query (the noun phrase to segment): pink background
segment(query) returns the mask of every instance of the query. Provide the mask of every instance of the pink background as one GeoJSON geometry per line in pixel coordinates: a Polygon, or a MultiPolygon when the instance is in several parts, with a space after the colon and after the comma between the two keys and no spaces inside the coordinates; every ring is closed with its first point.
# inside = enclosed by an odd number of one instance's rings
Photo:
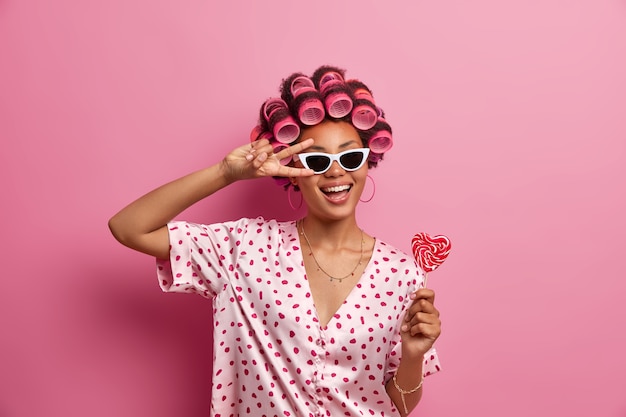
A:
{"type": "MultiPolygon", "coordinates": [[[[107,231],[107,219],[130,200],[166,181],[219,160],[231,148],[246,141],[262,101],[276,92],[281,78],[298,69],[309,73],[322,63],[338,64],[370,85],[394,129],[395,147],[373,174],[377,184],[376,199],[360,208],[359,219],[367,231],[408,251],[414,232],[445,233],[453,240],[453,254],[431,278],[444,324],[438,345],[445,371],[427,380],[424,399],[414,416],[626,416],[624,236],[626,232],[626,2],[622,0],[502,0],[254,2],[164,1],[0,0],[0,164],[3,267],[0,294],[0,416],[206,416],[209,405],[211,355],[210,304],[199,297],[162,294],[157,286],[152,259],[119,246],[107,231]]],[[[207,222],[261,214],[285,219],[293,216],[283,192],[269,180],[237,184],[184,213],[188,220],[207,222]]]]}

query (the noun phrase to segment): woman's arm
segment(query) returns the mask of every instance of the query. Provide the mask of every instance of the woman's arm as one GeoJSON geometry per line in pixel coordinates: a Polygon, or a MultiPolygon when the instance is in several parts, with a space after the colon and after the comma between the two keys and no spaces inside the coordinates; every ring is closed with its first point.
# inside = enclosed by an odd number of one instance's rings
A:
{"type": "Polygon", "coordinates": [[[124,208],[109,220],[109,227],[115,238],[124,245],[144,253],[167,260],[169,254],[169,240],[166,226],[176,215],[197,202],[236,181],[267,176],[305,176],[314,175],[311,170],[287,167],[280,164],[281,159],[302,151],[313,143],[313,139],[308,139],[274,154],[268,140],[256,141],[233,150],[219,163],[188,175],[166,184],[141,197],[124,208]]]}
{"type": "Polygon", "coordinates": [[[441,323],[438,310],[434,306],[435,293],[430,289],[422,288],[412,295],[413,301],[406,314],[401,328],[402,346],[402,357],[394,378],[387,383],[386,390],[403,417],[407,416],[420,401],[422,394],[423,368],[424,354],[431,349],[434,343],[441,333],[441,323]]]}

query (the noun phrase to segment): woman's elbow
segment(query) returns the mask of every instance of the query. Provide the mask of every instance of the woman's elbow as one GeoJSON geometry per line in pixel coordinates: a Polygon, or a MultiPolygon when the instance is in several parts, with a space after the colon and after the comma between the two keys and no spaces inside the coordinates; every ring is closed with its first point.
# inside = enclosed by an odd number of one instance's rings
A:
{"type": "Polygon", "coordinates": [[[109,219],[108,224],[109,229],[116,240],[122,244],[126,246],[132,246],[129,238],[128,233],[125,233],[125,229],[122,224],[117,215],[115,215],[109,219]]]}

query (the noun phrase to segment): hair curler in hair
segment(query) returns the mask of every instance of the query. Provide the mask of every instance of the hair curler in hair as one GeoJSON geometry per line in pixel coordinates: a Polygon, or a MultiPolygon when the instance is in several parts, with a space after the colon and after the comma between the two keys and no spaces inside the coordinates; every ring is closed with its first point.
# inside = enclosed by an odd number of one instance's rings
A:
{"type": "Polygon", "coordinates": [[[252,130],[250,134],[250,141],[253,142],[260,140],[265,139],[271,142],[275,140],[271,132],[267,131],[263,126],[259,125],[256,125],[252,130]]]}
{"type": "Polygon", "coordinates": [[[298,76],[291,81],[290,91],[294,99],[294,103],[298,113],[298,117],[301,122],[306,125],[315,125],[321,122],[325,116],[325,111],[324,106],[320,99],[320,94],[315,88],[313,83],[309,77],[303,76],[298,76]]]}
{"type": "MultiPolygon", "coordinates": [[[[393,146],[392,131],[390,126],[385,119],[379,116],[376,124],[373,128],[368,140],[367,141],[367,146],[375,153],[382,154],[389,150],[393,146]]],[[[379,109],[381,115],[382,113],[382,109],[379,109]]]]}
{"type": "Polygon", "coordinates": [[[393,141],[392,136],[390,131],[384,130],[379,130],[374,133],[371,137],[368,142],[368,147],[375,153],[382,154],[388,151],[393,145],[393,141]]]}
{"type": "Polygon", "coordinates": [[[353,107],[353,102],[348,93],[348,89],[341,75],[338,72],[330,71],[323,74],[319,81],[319,87],[320,91],[324,97],[325,106],[329,115],[334,118],[341,118],[349,114],[353,107]]]}
{"type": "MultiPolygon", "coordinates": [[[[270,140],[270,143],[273,148],[273,153],[275,154],[283,150],[284,149],[288,148],[288,145],[284,143],[279,142],[275,140],[270,140]]],[[[280,162],[283,165],[287,165],[291,162],[292,158],[291,154],[290,156],[281,159],[280,162]]]]}
{"type": "Polygon", "coordinates": [[[275,139],[280,142],[289,144],[295,141],[298,137],[300,133],[300,129],[298,125],[291,115],[289,110],[285,101],[279,98],[271,98],[264,103],[263,110],[263,114],[269,125],[270,130],[272,131],[275,139]]]}
{"type": "MultiPolygon", "coordinates": [[[[354,108],[352,111],[352,123],[357,129],[364,130],[371,129],[376,124],[379,115],[372,95],[370,91],[366,89],[362,83],[358,83],[362,85],[357,87],[353,92],[355,99],[354,104],[354,108]]],[[[357,83],[353,81],[353,85],[357,83]]]]}
{"type": "Polygon", "coordinates": [[[252,129],[252,130],[250,134],[250,142],[253,142],[257,140],[263,131],[264,131],[262,126],[258,125],[252,129]]]}
{"type": "Polygon", "coordinates": [[[252,130],[250,134],[250,141],[252,142],[263,139],[271,140],[273,139],[273,135],[262,126],[260,125],[256,125],[252,130]]]}

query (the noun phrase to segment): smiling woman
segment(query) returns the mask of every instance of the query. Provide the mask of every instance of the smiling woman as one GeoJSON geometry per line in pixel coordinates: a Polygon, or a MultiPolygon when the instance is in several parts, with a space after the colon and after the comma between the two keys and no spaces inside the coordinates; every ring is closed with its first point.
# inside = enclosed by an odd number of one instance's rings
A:
{"type": "Polygon", "coordinates": [[[259,125],[252,131],[251,142],[233,149],[221,162],[167,184],[143,196],[120,211],[108,222],[113,234],[121,243],[157,258],[159,283],[164,291],[194,293],[214,300],[214,347],[212,415],[288,415],[405,416],[419,403],[424,376],[440,370],[433,345],[440,333],[439,311],[434,307],[434,292],[423,287],[424,272],[409,255],[369,235],[357,224],[356,209],[371,167],[375,167],[392,144],[391,131],[367,86],[356,80],[344,81],[345,71],[324,65],[310,78],[300,73],[292,74],[283,84],[282,97],[267,100],[262,107],[259,125]],[[171,221],[186,208],[236,181],[272,176],[290,191],[301,192],[308,211],[303,218],[284,222],[261,218],[247,218],[208,225],[171,221]]]}

